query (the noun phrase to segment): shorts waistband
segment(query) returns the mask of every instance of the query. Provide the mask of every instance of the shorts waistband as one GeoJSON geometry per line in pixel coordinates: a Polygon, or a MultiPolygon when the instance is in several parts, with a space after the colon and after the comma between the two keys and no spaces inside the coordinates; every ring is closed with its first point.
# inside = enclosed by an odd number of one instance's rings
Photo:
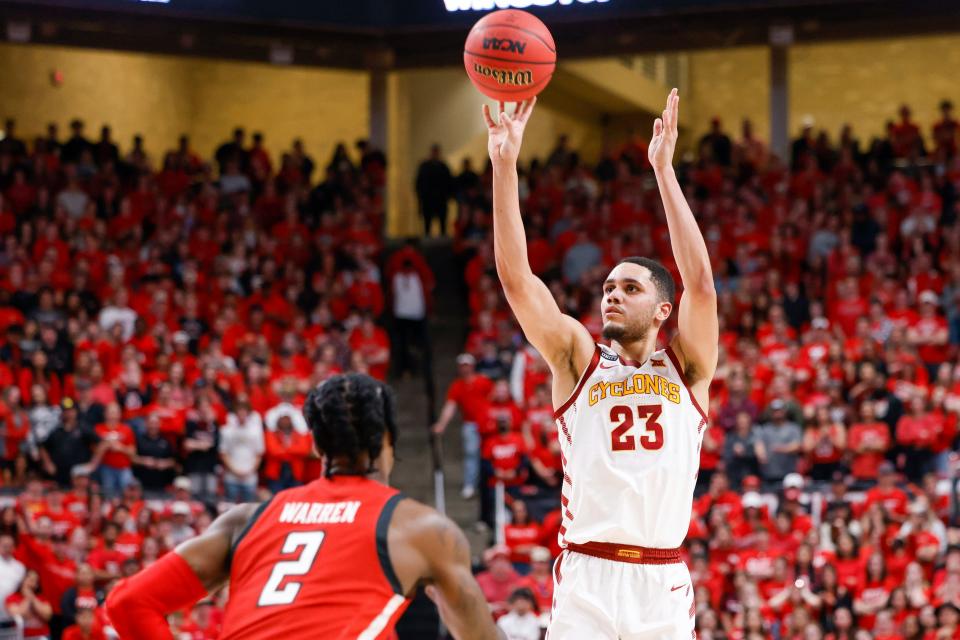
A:
{"type": "Polygon", "coordinates": [[[627,563],[657,565],[674,564],[682,562],[679,548],[666,549],[660,548],[649,548],[623,544],[596,542],[588,542],[582,544],[568,543],[566,548],[570,551],[608,560],[627,563]]]}

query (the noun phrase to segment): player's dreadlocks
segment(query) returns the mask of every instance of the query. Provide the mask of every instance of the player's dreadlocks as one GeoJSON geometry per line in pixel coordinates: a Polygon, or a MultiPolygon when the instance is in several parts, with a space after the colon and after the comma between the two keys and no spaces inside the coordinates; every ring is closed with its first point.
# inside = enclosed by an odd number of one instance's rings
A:
{"type": "Polygon", "coordinates": [[[373,464],[382,451],[384,431],[388,432],[391,443],[396,443],[397,432],[394,417],[394,395],[388,386],[366,375],[354,373],[332,376],[309,393],[303,409],[304,416],[312,432],[316,446],[327,457],[326,474],[331,475],[331,460],[340,457],[349,459],[351,471],[337,471],[343,473],[366,474],[373,470],[373,464]],[[368,454],[370,467],[366,469],[358,469],[362,453],[368,454]]]}

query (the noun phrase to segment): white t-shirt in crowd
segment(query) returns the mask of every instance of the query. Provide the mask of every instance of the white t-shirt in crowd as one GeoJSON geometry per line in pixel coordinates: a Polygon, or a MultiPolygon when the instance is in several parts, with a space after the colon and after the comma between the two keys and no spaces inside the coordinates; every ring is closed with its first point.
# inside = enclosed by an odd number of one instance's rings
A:
{"type": "Polygon", "coordinates": [[[426,315],[426,307],[423,287],[419,275],[415,272],[401,272],[394,275],[393,282],[394,316],[399,319],[416,320],[423,320],[426,315]]]}
{"type": "MultiPolygon", "coordinates": [[[[16,592],[25,575],[25,568],[23,564],[15,558],[11,556],[8,560],[0,556],[0,602],[5,602],[7,597],[16,592]]],[[[11,618],[7,613],[5,607],[0,606],[0,621],[7,621],[11,618]]]]}
{"type": "Polygon", "coordinates": [[[532,612],[525,615],[521,616],[511,611],[497,620],[497,627],[504,632],[508,640],[540,640],[541,634],[541,629],[539,616],[532,612]]]}
{"type": "Polygon", "coordinates": [[[236,414],[230,413],[220,435],[220,453],[229,460],[232,467],[239,473],[235,476],[228,472],[227,476],[230,481],[249,481],[256,478],[257,472],[257,461],[264,453],[264,444],[263,425],[260,415],[252,410],[242,424],[236,414]]]}

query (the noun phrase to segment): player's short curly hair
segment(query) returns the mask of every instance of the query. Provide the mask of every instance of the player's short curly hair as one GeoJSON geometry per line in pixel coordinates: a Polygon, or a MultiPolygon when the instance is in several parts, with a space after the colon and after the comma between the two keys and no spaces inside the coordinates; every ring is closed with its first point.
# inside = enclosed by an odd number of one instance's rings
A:
{"type": "Polygon", "coordinates": [[[328,476],[330,469],[329,459],[340,457],[348,458],[356,472],[368,473],[382,451],[384,433],[388,434],[391,444],[396,442],[397,432],[394,414],[394,396],[389,386],[363,374],[349,373],[331,377],[309,393],[303,408],[303,414],[312,432],[316,446],[328,459],[327,470],[328,476]],[[357,468],[363,452],[369,456],[370,468],[363,470],[357,468]]]}
{"type": "Polygon", "coordinates": [[[645,257],[632,256],[621,259],[619,264],[628,263],[635,264],[647,268],[650,272],[652,281],[658,293],[660,300],[674,304],[676,292],[676,286],[673,277],[668,269],[661,262],[645,257]]]}

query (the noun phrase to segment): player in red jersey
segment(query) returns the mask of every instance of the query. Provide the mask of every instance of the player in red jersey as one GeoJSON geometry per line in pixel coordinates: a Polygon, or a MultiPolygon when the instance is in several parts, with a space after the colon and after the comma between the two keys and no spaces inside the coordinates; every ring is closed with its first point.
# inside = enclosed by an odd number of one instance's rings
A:
{"type": "Polygon", "coordinates": [[[386,484],[393,465],[396,430],[393,415],[393,396],[387,386],[365,375],[349,374],[332,377],[310,393],[303,410],[318,449],[326,459],[326,476],[309,484],[283,491],[265,503],[240,505],[224,513],[203,534],[187,542],[140,573],[118,584],[106,602],[112,623],[124,640],[171,640],[164,615],[188,607],[230,579],[230,593],[221,640],[273,637],[376,640],[388,637],[419,583],[428,584],[427,593],[437,602],[442,619],[456,638],[485,640],[499,637],[486,604],[470,569],[469,546],[461,530],[434,510],[403,496],[386,484]]]}

